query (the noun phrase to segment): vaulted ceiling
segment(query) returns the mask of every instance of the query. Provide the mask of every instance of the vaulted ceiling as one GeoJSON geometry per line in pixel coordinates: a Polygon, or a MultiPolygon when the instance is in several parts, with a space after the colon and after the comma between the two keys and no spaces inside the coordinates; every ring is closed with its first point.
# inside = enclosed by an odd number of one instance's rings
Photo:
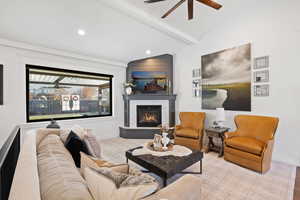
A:
{"type": "Polygon", "coordinates": [[[159,18],[178,1],[170,0],[152,4],[145,4],[143,0],[33,0],[0,0],[0,38],[32,44],[81,54],[96,57],[106,58],[126,63],[135,59],[146,57],[145,50],[150,49],[153,55],[157,55],[167,53],[175,53],[182,48],[188,45],[197,43],[201,38],[215,27],[227,20],[234,19],[246,1],[218,0],[224,6],[219,12],[199,3],[195,3],[194,20],[187,21],[187,9],[186,5],[180,7],[166,19],[159,18]],[[82,37],[77,34],[77,30],[81,28],[86,31],[86,35],[82,37]]]}

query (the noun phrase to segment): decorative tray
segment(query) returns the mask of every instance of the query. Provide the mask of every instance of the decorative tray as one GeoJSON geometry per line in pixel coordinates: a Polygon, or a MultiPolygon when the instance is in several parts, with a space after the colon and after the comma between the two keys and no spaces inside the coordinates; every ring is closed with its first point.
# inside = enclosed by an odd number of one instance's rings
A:
{"type": "Polygon", "coordinates": [[[174,144],[171,143],[171,142],[167,145],[167,149],[163,149],[163,146],[162,146],[158,148],[154,148],[153,141],[149,141],[151,142],[146,143],[146,148],[147,148],[152,151],[161,152],[172,151],[173,149],[174,144]]]}

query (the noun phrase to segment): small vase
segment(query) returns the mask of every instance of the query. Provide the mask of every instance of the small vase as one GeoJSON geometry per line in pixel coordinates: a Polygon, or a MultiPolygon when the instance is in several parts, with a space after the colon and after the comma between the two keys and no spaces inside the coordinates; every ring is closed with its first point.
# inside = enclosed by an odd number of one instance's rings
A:
{"type": "Polygon", "coordinates": [[[167,145],[169,144],[170,140],[167,136],[168,136],[168,133],[164,132],[161,134],[163,135],[162,142],[163,146],[163,150],[167,150],[168,149],[167,145]]]}
{"type": "Polygon", "coordinates": [[[126,95],[131,95],[132,93],[132,88],[130,87],[126,87],[125,90],[126,95]]]}

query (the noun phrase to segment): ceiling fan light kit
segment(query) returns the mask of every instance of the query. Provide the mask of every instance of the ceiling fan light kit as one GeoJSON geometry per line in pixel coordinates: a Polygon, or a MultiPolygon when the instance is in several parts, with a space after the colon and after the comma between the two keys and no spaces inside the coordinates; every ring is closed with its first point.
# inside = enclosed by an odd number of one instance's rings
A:
{"type": "MultiPolygon", "coordinates": [[[[200,3],[205,4],[205,5],[215,9],[218,10],[223,7],[222,6],[222,5],[214,1],[210,0],[180,0],[180,1],[163,15],[162,18],[166,18],[168,16],[176,9],[184,3],[187,2],[188,8],[188,18],[189,20],[193,19],[194,11],[194,1],[196,1],[200,3]]],[[[146,0],[145,3],[154,3],[164,1],[166,0],[146,0]]]]}

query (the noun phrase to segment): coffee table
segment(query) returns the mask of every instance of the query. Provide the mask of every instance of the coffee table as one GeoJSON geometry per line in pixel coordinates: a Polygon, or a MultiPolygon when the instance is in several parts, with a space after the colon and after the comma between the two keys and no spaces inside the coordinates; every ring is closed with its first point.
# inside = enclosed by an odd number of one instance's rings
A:
{"type": "Polygon", "coordinates": [[[181,157],[175,156],[162,156],[162,157],[150,155],[151,154],[143,155],[139,155],[135,156],[131,153],[136,149],[142,148],[144,147],[137,147],[126,151],[126,161],[130,160],[136,163],[142,167],[146,169],[146,171],[142,171],[148,173],[153,173],[157,175],[163,179],[163,186],[165,187],[167,184],[167,180],[173,176],[177,174],[202,174],[202,164],[203,152],[198,151],[193,149],[191,155],[181,157]],[[199,172],[183,172],[185,169],[198,162],[200,161],[199,172]]]}

